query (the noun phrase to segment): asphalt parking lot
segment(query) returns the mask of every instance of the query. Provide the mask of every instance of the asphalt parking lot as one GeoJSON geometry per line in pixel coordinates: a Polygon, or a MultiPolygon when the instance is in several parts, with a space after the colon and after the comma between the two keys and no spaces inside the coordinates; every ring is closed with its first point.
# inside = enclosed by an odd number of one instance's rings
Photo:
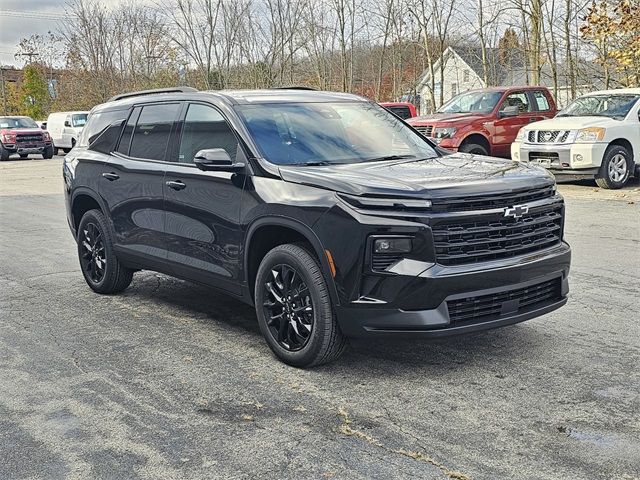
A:
{"type": "Polygon", "coordinates": [[[60,156],[50,160],[15,160],[0,163],[0,479],[160,478],[425,479],[640,479],[640,185],[636,182],[621,191],[602,191],[592,181],[560,186],[567,200],[566,238],[574,249],[569,305],[545,317],[495,331],[435,341],[354,342],[339,362],[312,370],[295,370],[275,360],[260,335],[253,310],[211,290],[152,272],[138,272],[131,287],[118,296],[97,296],[86,285],[78,268],[75,247],[64,217],[60,156]]]}

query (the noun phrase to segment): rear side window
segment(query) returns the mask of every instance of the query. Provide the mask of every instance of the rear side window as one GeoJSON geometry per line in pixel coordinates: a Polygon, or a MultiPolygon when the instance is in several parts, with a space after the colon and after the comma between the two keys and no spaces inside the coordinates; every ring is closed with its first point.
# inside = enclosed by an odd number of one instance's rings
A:
{"type": "Polygon", "coordinates": [[[407,119],[411,118],[411,113],[409,108],[405,106],[393,106],[388,108],[389,111],[397,116],[402,119],[407,119]]]}
{"type": "Polygon", "coordinates": [[[133,132],[133,136],[129,152],[131,157],[155,160],[165,160],[166,151],[169,141],[172,128],[180,106],[177,102],[172,104],[164,104],[148,105],[143,107],[133,132]]]}
{"type": "Polygon", "coordinates": [[[112,111],[97,112],[90,114],[79,140],[78,145],[103,153],[110,153],[114,148],[123,124],[128,114],[127,110],[110,110],[112,111]]]}
{"type": "Polygon", "coordinates": [[[125,155],[128,155],[131,142],[132,135],[139,116],[142,108],[141,107],[137,107],[133,109],[131,116],[130,115],[121,137],[117,151],[125,155]]]}
{"type": "Polygon", "coordinates": [[[549,102],[546,96],[543,91],[533,91],[533,95],[535,99],[537,106],[537,110],[540,111],[546,111],[550,110],[550,107],[549,102]]]}

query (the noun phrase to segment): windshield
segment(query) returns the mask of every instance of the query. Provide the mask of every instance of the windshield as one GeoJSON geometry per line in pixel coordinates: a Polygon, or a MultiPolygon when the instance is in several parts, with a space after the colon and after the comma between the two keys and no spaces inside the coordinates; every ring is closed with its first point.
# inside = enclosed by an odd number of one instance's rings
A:
{"type": "Polygon", "coordinates": [[[557,115],[560,116],[604,116],[612,118],[624,118],[629,112],[636,102],[640,99],[640,95],[626,94],[613,94],[611,95],[600,95],[584,96],[577,99],[570,104],[557,115]]]}
{"type": "Polygon", "coordinates": [[[87,119],[87,115],[88,114],[85,113],[81,114],[74,114],[72,117],[72,126],[75,127],[83,127],[86,123],[87,119]]]}
{"type": "Polygon", "coordinates": [[[272,163],[280,165],[339,164],[406,158],[422,159],[436,157],[437,153],[427,141],[392,114],[378,106],[363,102],[328,102],[324,103],[300,103],[245,105],[236,107],[265,158],[272,163]]]}
{"type": "Polygon", "coordinates": [[[35,121],[28,117],[0,117],[0,128],[4,129],[25,128],[39,128],[35,121]]]}
{"type": "Polygon", "coordinates": [[[495,107],[502,96],[502,92],[493,91],[491,92],[470,92],[457,95],[444,105],[438,109],[436,113],[490,113],[495,107]]]}

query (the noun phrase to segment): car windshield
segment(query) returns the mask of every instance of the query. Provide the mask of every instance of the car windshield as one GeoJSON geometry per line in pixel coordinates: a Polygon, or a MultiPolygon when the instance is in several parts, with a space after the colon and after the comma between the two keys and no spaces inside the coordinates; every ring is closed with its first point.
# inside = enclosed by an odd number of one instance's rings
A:
{"type": "Polygon", "coordinates": [[[0,128],[4,129],[27,128],[39,128],[35,121],[28,117],[0,117],[0,128]]]}
{"type": "Polygon", "coordinates": [[[502,96],[502,92],[494,91],[489,92],[470,92],[457,95],[444,105],[438,109],[436,113],[487,113],[492,112],[502,96]]]}
{"type": "Polygon", "coordinates": [[[639,99],[640,95],[628,94],[611,94],[609,95],[594,95],[581,97],[575,100],[558,114],[559,117],[576,116],[604,116],[612,118],[624,118],[639,99]]]}
{"type": "Polygon", "coordinates": [[[236,107],[248,129],[266,159],[277,165],[315,165],[342,164],[384,160],[433,158],[438,155],[431,144],[392,114],[377,105],[365,102],[328,102],[324,103],[300,103],[245,105],[236,107]]]}
{"type": "Polygon", "coordinates": [[[86,123],[87,119],[87,115],[88,114],[85,113],[81,114],[74,114],[72,117],[72,126],[75,127],[83,127],[86,123]]]}

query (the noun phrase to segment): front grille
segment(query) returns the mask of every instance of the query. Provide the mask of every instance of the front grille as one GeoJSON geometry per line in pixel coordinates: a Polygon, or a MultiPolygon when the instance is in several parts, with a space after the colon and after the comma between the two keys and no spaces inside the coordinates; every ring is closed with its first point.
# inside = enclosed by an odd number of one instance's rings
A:
{"type": "Polygon", "coordinates": [[[527,133],[527,141],[530,143],[565,143],[569,137],[570,131],[568,130],[532,130],[527,133]]]}
{"type": "Polygon", "coordinates": [[[494,209],[497,208],[504,208],[546,198],[551,197],[555,194],[555,188],[552,186],[543,187],[505,194],[499,194],[475,196],[456,197],[443,199],[432,199],[432,211],[439,213],[494,209]]]}
{"type": "Polygon", "coordinates": [[[534,208],[520,218],[505,217],[503,213],[484,216],[485,220],[464,222],[455,222],[443,221],[432,226],[436,253],[437,262],[444,265],[459,265],[513,257],[533,252],[557,245],[561,242],[563,222],[563,204],[554,203],[550,205],[534,208]]]}
{"type": "Polygon", "coordinates": [[[415,129],[423,135],[427,137],[430,137],[434,126],[430,125],[428,126],[414,126],[415,129]]]}
{"type": "Polygon", "coordinates": [[[385,271],[394,264],[403,258],[403,256],[398,254],[382,254],[372,253],[372,261],[371,270],[378,272],[383,272],[385,271]]]}
{"type": "Polygon", "coordinates": [[[43,138],[42,134],[24,134],[20,135],[20,134],[16,136],[16,143],[36,142],[40,142],[44,139],[43,138]]]}
{"type": "Polygon", "coordinates": [[[547,281],[530,286],[498,293],[447,301],[448,310],[451,323],[486,321],[502,316],[519,314],[543,305],[551,303],[561,298],[561,288],[560,277],[552,280],[547,281]]]}

